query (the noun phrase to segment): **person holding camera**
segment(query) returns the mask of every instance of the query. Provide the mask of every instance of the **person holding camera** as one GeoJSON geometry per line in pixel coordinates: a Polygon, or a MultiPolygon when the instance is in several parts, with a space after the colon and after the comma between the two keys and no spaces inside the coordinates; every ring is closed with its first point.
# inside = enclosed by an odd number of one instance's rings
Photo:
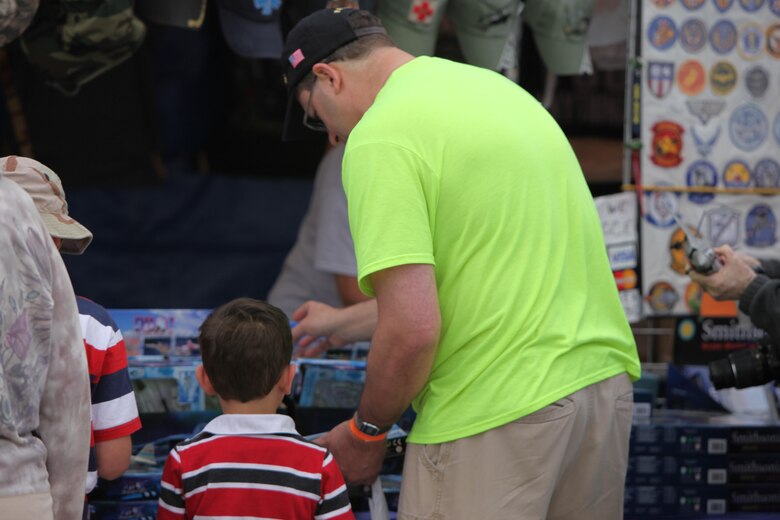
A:
{"type": "Polygon", "coordinates": [[[780,296],[780,260],[760,260],[734,250],[727,245],[712,248],[722,265],[720,269],[708,276],[689,268],[688,273],[691,279],[700,284],[703,289],[717,300],[738,300],[739,309],[749,317],[755,326],[767,332],[775,345],[780,337],[780,296]]]}

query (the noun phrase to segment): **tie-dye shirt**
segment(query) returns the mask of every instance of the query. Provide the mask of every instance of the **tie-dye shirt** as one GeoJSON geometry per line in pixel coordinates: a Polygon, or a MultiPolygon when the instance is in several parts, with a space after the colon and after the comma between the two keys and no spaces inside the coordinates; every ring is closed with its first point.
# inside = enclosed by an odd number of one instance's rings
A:
{"type": "Polygon", "coordinates": [[[74,293],[64,265],[30,197],[17,185],[0,174],[0,497],[36,493],[52,493],[54,520],[80,519],[84,501],[84,480],[73,476],[86,474],[90,429],[90,402],[86,360],[74,293]]]}

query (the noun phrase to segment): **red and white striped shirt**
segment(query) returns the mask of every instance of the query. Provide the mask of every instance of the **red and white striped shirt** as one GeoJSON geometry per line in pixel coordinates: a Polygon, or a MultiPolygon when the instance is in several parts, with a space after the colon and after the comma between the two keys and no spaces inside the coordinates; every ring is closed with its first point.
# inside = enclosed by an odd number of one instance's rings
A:
{"type": "Polygon", "coordinates": [[[331,453],[325,448],[305,439],[298,434],[290,417],[274,414],[258,415],[225,414],[214,419],[196,436],[177,445],[169,454],[163,473],[157,520],[175,520],[203,517],[207,518],[278,519],[294,520],[301,519],[342,520],[354,519],[343,477],[331,453]]]}

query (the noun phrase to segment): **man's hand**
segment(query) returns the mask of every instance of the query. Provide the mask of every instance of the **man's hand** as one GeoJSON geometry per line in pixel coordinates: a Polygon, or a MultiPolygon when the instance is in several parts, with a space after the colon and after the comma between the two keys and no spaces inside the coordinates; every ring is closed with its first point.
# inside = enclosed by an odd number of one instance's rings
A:
{"type": "Polygon", "coordinates": [[[337,318],[339,310],[326,304],[314,301],[307,301],[293,313],[292,319],[298,323],[292,330],[293,342],[297,343],[299,349],[296,355],[302,357],[315,357],[332,347],[344,346],[345,342],[335,332],[337,325],[337,318]]]}
{"type": "Polygon", "coordinates": [[[758,264],[757,260],[747,255],[737,253],[728,245],[713,248],[722,265],[721,269],[710,275],[704,275],[692,270],[688,271],[691,279],[699,283],[703,289],[717,300],[734,300],[739,299],[745,289],[756,276],[753,266],[758,264]]]}
{"type": "Polygon", "coordinates": [[[379,474],[386,450],[386,439],[368,442],[358,439],[351,433],[349,425],[350,420],[338,424],[333,430],[318,438],[314,442],[328,448],[335,458],[342,472],[347,483],[369,485],[373,483],[379,474]]]}

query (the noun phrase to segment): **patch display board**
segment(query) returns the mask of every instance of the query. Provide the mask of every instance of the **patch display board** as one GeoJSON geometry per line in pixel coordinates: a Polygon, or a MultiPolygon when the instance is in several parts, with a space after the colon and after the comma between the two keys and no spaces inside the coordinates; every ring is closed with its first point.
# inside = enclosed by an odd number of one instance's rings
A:
{"type": "Polygon", "coordinates": [[[682,245],[683,234],[673,216],[679,213],[683,224],[713,246],[726,244],[759,258],[780,256],[777,240],[777,220],[780,215],[780,199],[775,192],[780,186],[780,0],[656,0],[640,2],[642,71],[641,92],[641,205],[642,283],[645,316],[697,314],[702,290],[685,275],[685,254],[682,245]]]}

